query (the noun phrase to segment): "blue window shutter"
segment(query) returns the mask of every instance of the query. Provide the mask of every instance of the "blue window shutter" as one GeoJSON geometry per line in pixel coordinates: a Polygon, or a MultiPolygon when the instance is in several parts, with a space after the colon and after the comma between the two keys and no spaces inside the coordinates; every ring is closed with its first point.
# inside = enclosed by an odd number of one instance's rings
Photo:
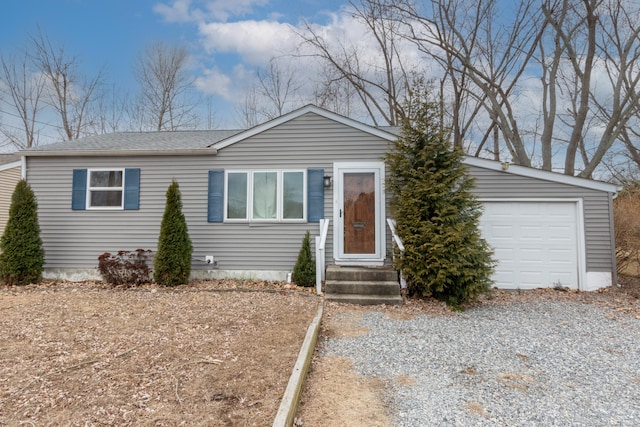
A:
{"type": "Polygon", "coordinates": [[[126,168],[125,171],[124,204],[124,210],[138,210],[139,208],[140,177],[140,168],[126,168]]]}
{"type": "Polygon", "coordinates": [[[308,222],[319,222],[319,220],[324,218],[324,169],[310,169],[307,171],[308,183],[307,189],[308,195],[308,222]]]}
{"type": "Polygon", "coordinates": [[[224,170],[209,170],[208,189],[208,222],[223,222],[224,216],[224,170]]]}
{"type": "Polygon", "coordinates": [[[72,210],[86,210],[86,197],[87,175],[87,169],[73,169],[72,186],[72,210]]]}

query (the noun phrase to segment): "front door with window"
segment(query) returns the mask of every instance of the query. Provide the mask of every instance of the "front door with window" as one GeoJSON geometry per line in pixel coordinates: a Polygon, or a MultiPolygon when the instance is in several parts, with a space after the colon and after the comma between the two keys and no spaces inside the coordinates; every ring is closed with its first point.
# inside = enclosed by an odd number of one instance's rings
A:
{"type": "Polygon", "coordinates": [[[384,260],[384,198],[382,192],[382,180],[384,176],[384,164],[377,162],[365,163],[335,163],[334,168],[334,180],[336,184],[334,202],[334,235],[336,243],[334,257],[337,263],[348,265],[372,265],[381,264],[384,260]]]}

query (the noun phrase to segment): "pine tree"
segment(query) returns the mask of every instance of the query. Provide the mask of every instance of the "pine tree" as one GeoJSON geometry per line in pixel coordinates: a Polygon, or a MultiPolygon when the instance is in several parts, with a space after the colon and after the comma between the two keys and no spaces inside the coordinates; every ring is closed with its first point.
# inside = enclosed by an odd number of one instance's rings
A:
{"type": "Polygon", "coordinates": [[[492,250],[481,236],[478,225],[482,207],[471,191],[474,181],[468,175],[463,162],[463,152],[449,144],[448,134],[440,127],[440,112],[437,104],[426,101],[423,95],[411,102],[408,109],[412,117],[404,121],[399,139],[385,158],[389,171],[387,188],[392,194],[390,210],[397,223],[397,231],[405,246],[405,251],[400,257],[396,257],[396,267],[402,271],[407,281],[410,294],[421,296],[432,296],[458,308],[463,302],[475,299],[478,295],[490,289],[493,267],[492,250]]]}
{"type": "Polygon", "coordinates": [[[309,230],[307,231],[303,239],[301,248],[295,265],[293,270],[292,277],[293,281],[299,286],[310,287],[315,285],[315,264],[313,261],[311,253],[310,236],[309,230]]]}
{"type": "Polygon", "coordinates": [[[182,211],[181,197],[178,183],[174,180],[168,188],[166,195],[166,205],[162,220],[157,252],[154,261],[154,279],[156,283],[168,286],[174,286],[188,283],[191,269],[192,244],[188,232],[187,224],[182,211]]]}
{"type": "Polygon", "coordinates": [[[37,201],[34,193],[29,184],[24,180],[20,180],[17,184],[13,193],[9,213],[9,217],[3,234],[0,240],[0,276],[2,281],[10,285],[24,285],[41,281],[44,262],[44,251],[40,234],[40,229],[37,210],[37,201]]]}

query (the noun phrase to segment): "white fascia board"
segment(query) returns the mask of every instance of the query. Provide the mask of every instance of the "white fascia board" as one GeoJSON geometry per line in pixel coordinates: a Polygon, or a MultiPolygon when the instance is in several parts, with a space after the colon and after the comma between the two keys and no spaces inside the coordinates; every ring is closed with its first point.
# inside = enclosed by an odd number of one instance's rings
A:
{"type": "Polygon", "coordinates": [[[279,117],[239,133],[228,138],[213,144],[209,147],[219,150],[228,146],[256,135],[308,113],[313,113],[318,115],[364,132],[390,141],[395,141],[398,136],[363,123],[312,105],[308,105],[279,117]]]}
{"type": "Polygon", "coordinates": [[[505,173],[565,184],[585,188],[612,193],[618,192],[620,188],[614,184],[561,174],[560,173],[545,171],[538,169],[509,164],[506,170],[503,167],[502,163],[498,161],[466,156],[463,162],[464,164],[481,168],[499,171],[505,173]]]}
{"type": "Polygon", "coordinates": [[[0,166],[0,171],[2,171],[22,166],[22,164],[21,160],[20,160],[1,165],[0,166]]]}
{"type": "Polygon", "coordinates": [[[22,157],[110,157],[158,156],[200,156],[208,155],[213,156],[217,155],[217,150],[210,148],[200,148],[198,149],[186,149],[164,150],[71,150],[49,151],[21,151],[22,157]]]}

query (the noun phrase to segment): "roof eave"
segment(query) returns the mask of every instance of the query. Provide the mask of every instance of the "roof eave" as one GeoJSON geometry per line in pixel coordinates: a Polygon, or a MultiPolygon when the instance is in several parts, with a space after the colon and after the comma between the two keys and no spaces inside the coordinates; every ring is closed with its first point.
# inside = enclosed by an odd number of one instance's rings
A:
{"type": "Polygon", "coordinates": [[[522,176],[570,185],[585,188],[612,193],[618,192],[620,188],[613,184],[552,172],[517,165],[509,164],[504,168],[502,163],[498,161],[467,156],[463,162],[468,165],[502,172],[522,176]]]}
{"type": "Polygon", "coordinates": [[[217,155],[217,149],[213,148],[203,148],[201,149],[152,150],[71,150],[49,151],[21,151],[20,154],[25,157],[105,157],[109,156],[114,157],[145,156],[194,156],[209,155],[213,156],[217,155]]]}

